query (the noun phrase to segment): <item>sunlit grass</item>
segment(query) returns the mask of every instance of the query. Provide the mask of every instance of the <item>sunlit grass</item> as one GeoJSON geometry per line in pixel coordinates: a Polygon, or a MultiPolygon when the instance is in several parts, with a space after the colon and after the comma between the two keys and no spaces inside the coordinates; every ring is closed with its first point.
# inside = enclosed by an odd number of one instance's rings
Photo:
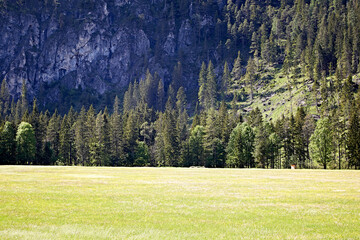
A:
{"type": "Polygon", "coordinates": [[[288,170],[210,169],[144,168],[102,168],[1,166],[0,171],[0,239],[197,239],[360,239],[360,172],[352,171],[288,170]]]}

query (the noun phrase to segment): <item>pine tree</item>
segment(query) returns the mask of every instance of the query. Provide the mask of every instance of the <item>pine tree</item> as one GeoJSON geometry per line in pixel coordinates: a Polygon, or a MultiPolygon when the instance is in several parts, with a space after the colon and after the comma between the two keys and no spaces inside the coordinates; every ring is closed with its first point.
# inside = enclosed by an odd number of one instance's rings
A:
{"type": "Polygon", "coordinates": [[[60,125],[60,117],[57,112],[57,110],[56,110],[50,119],[47,127],[46,134],[46,142],[48,142],[53,152],[53,155],[50,161],[50,162],[54,162],[57,160],[59,152],[60,140],[59,141],[60,125]]]}
{"type": "Polygon", "coordinates": [[[349,166],[351,167],[355,167],[356,169],[360,169],[360,141],[359,143],[360,135],[360,130],[359,113],[358,109],[354,106],[353,106],[350,117],[349,122],[347,137],[346,146],[347,144],[347,154],[349,161],[349,166]]]}
{"type": "Polygon", "coordinates": [[[18,100],[16,104],[14,119],[16,125],[18,125],[21,121],[22,116],[21,111],[21,102],[18,100]]]}
{"type": "Polygon", "coordinates": [[[205,87],[205,103],[206,109],[209,109],[215,107],[217,92],[217,85],[216,76],[214,72],[214,68],[212,62],[210,61],[208,65],[206,82],[205,87]]]}
{"type": "Polygon", "coordinates": [[[269,139],[270,134],[268,131],[268,123],[265,122],[264,124],[261,124],[257,127],[255,136],[254,149],[254,154],[255,160],[259,167],[264,168],[268,168],[269,166],[268,155],[269,139]]]}
{"type": "Polygon", "coordinates": [[[220,136],[220,129],[218,123],[217,125],[216,113],[214,109],[215,108],[212,108],[208,110],[208,112],[206,122],[204,141],[204,145],[206,158],[205,165],[207,167],[215,167],[216,165],[216,161],[218,157],[216,151],[216,145],[215,143],[220,136]]]}
{"type": "Polygon", "coordinates": [[[61,160],[64,165],[71,165],[71,141],[70,143],[71,137],[71,127],[68,120],[67,116],[65,115],[62,120],[61,123],[59,135],[59,155],[61,160]]]}
{"type": "Polygon", "coordinates": [[[184,166],[188,167],[191,166],[204,166],[205,162],[205,156],[204,154],[205,152],[203,144],[204,140],[205,130],[203,126],[199,125],[197,125],[191,132],[189,140],[189,158],[185,160],[184,166]]]}
{"type": "Polygon", "coordinates": [[[46,165],[50,164],[52,153],[49,155],[50,152],[45,153],[45,149],[47,145],[49,149],[50,148],[49,144],[46,144],[46,138],[47,128],[50,118],[50,114],[47,110],[43,113],[41,112],[39,116],[39,124],[38,133],[35,132],[35,136],[37,139],[37,147],[36,145],[37,151],[37,156],[40,159],[36,161],[40,164],[46,165]]]}
{"type": "Polygon", "coordinates": [[[86,117],[86,111],[84,107],[85,106],[83,106],[78,117],[76,122],[74,126],[75,132],[75,142],[77,158],[77,164],[84,166],[88,163],[89,153],[89,147],[87,138],[87,134],[86,117]]]}
{"type": "Polygon", "coordinates": [[[33,127],[35,135],[36,143],[36,153],[35,160],[34,164],[40,164],[41,157],[43,148],[44,134],[43,128],[41,128],[40,124],[40,116],[37,104],[37,101],[35,97],[33,103],[33,108],[30,116],[29,117],[29,122],[33,127]]]}
{"type": "Polygon", "coordinates": [[[220,129],[220,137],[221,141],[225,144],[227,144],[231,129],[229,120],[229,116],[227,108],[225,101],[222,101],[220,105],[220,108],[218,112],[218,121],[220,129]]]}
{"type": "Polygon", "coordinates": [[[253,99],[254,83],[257,77],[256,74],[256,68],[255,61],[250,57],[248,61],[247,67],[246,69],[246,73],[245,77],[247,85],[250,89],[250,100],[252,101],[253,99]]]}
{"type": "Polygon", "coordinates": [[[178,112],[178,116],[179,115],[186,109],[186,97],[185,92],[183,87],[180,87],[177,93],[176,100],[177,98],[176,104],[176,108],[178,112]]]}
{"type": "Polygon", "coordinates": [[[221,87],[221,95],[223,100],[228,94],[228,91],[231,79],[231,75],[229,70],[228,63],[225,61],[223,73],[221,87]]]}
{"type": "Polygon", "coordinates": [[[2,164],[11,165],[16,163],[16,143],[15,139],[16,135],[15,125],[12,123],[7,121],[4,126],[0,134],[0,164],[2,164]]]}
{"type": "Polygon", "coordinates": [[[163,82],[160,78],[157,88],[157,93],[156,97],[157,101],[156,101],[157,103],[156,108],[158,111],[162,111],[163,109],[164,104],[165,100],[165,92],[163,82]]]}
{"type": "Polygon", "coordinates": [[[168,166],[176,166],[178,165],[179,155],[179,142],[177,129],[176,124],[176,118],[175,120],[174,112],[168,103],[164,115],[163,135],[164,147],[165,165],[168,166]]]}
{"type": "Polygon", "coordinates": [[[178,61],[174,68],[172,75],[172,84],[171,84],[173,87],[175,92],[177,92],[180,87],[183,86],[183,72],[182,65],[180,61],[178,61]]]}
{"type": "Polygon", "coordinates": [[[302,168],[305,166],[306,155],[306,151],[305,147],[306,147],[303,131],[304,122],[306,115],[305,111],[301,106],[297,111],[295,118],[294,129],[293,128],[294,144],[294,148],[297,161],[299,167],[302,168]]]}
{"type": "Polygon", "coordinates": [[[22,83],[22,87],[21,100],[21,117],[28,111],[27,94],[27,89],[25,79],[24,79],[22,83]]]}
{"type": "MultiPolygon", "coordinates": [[[[90,106],[86,114],[85,131],[85,142],[88,153],[89,151],[90,145],[91,145],[97,142],[96,135],[96,120],[95,111],[92,104],[90,106]]],[[[90,159],[87,159],[87,162],[84,163],[86,166],[91,165],[90,159]]]]}
{"type": "Polygon", "coordinates": [[[113,166],[119,166],[120,162],[122,146],[122,134],[123,136],[122,129],[122,120],[119,109],[119,100],[117,96],[115,98],[113,109],[113,113],[110,120],[111,124],[110,123],[110,127],[111,153],[111,161],[113,166]]]}
{"type": "Polygon", "coordinates": [[[149,149],[145,142],[138,142],[135,152],[135,155],[134,166],[145,166],[150,162],[150,158],[149,149]]]}
{"type": "Polygon", "coordinates": [[[0,97],[0,116],[4,116],[4,117],[9,113],[10,103],[10,95],[6,81],[6,79],[3,79],[1,86],[0,97]]]}
{"type": "Polygon", "coordinates": [[[125,92],[123,102],[123,108],[124,112],[128,112],[133,107],[132,105],[133,91],[133,87],[131,82],[128,87],[128,90],[125,92]]]}
{"type": "Polygon", "coordinates": [[[199,85],[198,98],[200,105],[203,108],[205,108],[206,104],[206,91],[207,71],[205,63],[203,61],[199,75],[199,79],[198,84],[199,85]]]}
{"type": "Polygon", "coordinates": [[[242,76],[242,69],[240,51],[238,51],[238,55],[234,62],[232,72],[231,70],[232,82],[234,82],[239,83],[242,76]]]}
{"type": "Polygon", "coordinates": [[[127,116],[125,124],[123,139],[124,139],[123,143],[124,153],[126,155],[125,164],[127,166],[133,166],[134,162],[134,152],[137,145],[137,141],[139,136],[139,131],[137,123],[137,117],[135,111],[130,111],[127,116]]]}
{"type": "Polygon", "coordinates": [[[237,168],[238,167],[244,167],[244,163],[242,162],[243,146],[242,147],[243,141],[241,137],[241,126],[239,123],[232,131],[230,135],[230,137],[228,145],[226,149],[227,155],[226,162],[226,166],[231,168],[233,167],[237,168]]]}
{"type": "Polygon", "coordinates": [[[154,125],[155,125],[155,129],[156,133],[154,146],[153,149],[153,155],[155,159],[155,166],[165,166],[165,162],[164,145],[163,129],[164,123],[164,115],[163,113],[159,113],[158,119],[156,121],[154,125]]]}

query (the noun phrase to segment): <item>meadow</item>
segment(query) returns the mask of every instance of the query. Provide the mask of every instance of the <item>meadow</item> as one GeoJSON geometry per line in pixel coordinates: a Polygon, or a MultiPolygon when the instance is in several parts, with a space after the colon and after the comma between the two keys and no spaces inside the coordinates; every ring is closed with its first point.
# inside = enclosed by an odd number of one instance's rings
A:
{"type": "Polygon", "coordinates": [[[7,239],[360,239],[360,171],[287,170],[239,169],[158,168],[57,167],[18,166],[0,166],[0,239],[7,239]]]}

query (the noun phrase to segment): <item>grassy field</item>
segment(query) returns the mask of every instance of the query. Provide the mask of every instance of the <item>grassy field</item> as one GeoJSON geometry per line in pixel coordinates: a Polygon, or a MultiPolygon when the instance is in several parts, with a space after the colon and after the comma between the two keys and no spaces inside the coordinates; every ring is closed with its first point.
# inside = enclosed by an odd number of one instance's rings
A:
{"type": "Polygon", "coordinates": [[[0,171],[0,239],[360,239],[360,171],[285,170],[213,169],[140,168],[105,168],[1,166],[0,171]]]}

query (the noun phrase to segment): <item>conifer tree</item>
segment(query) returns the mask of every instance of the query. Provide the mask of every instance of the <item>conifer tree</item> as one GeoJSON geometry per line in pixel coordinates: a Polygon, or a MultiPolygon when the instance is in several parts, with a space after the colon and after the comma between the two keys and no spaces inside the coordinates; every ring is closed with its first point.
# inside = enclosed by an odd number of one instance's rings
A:
{"type": "Polygon", "coordinates": [[[6,79],[4,78],[1,85],[0,98],[0,116],[4,116],[4,117],[8,114],[10,106],[10,94],[7,86],[6,79]]]}
{"type": "Polygon", "coordinates": [[[220,137],[221,141],[225,144],[229,141],[228,140],[230,134],[231,129],[232,131],[229,121],[229,116],[227,108],[225,101],[222,101],[218,112],[218,122],[220,130],[220,137]]]}
{"type": "Polygon", "coordinates": [[[222,99],[224,99],[226,95],[227,96],[231,79],[231,76],[230,71],[228,65],[229,64],[225,61],[223,73],[222,77],[221,88],[221,93],[222,99]]]}
{"type": "Polygon", "coordinates": [[[150,156],[148,146],[144,143],[146,142],[138,142],[135,151],[135,155],[134,166],[146,166],[150,161],[150,156]]]}
{"type": "Polygon", "coordinates": [[[175,116],[174,117],[174,112],[171,106],[170,102],[170,96],[169,98],[164,115],[163,130],[164,151],[165,161],[165,165],[168,166],[177,166],[178,164],[179,150],[179,142],[175,116]]]}
{"type": "Polygon", "coordinates": [[[206,87],[207,75],[207,71],[205,63],[203,62],[201,66],[201,69],[199,75],[199,79],[198,83],[199,87],[198,95],[198,99],[201,107],[205,108],[206,102],[206,87]]]}
{"type": "Polygon", "coordinates": [[[133,87],[131,82],[128,87],[128,90],[125,92],[123,102],[123,108],[124,112],[128,112],[132,107],[133,90],[133,87]]]}
{"type": "Polygon", "coordinates": [[[240,51],[238,51],[238,55],[234,62],[233,67],[231,73],[233,83],[234,82],[240,83],[238,82],[240,81],[242,74],[242,69],[241,60],[242,62],[240,51]]]}
{"type": "Polygon", "coordinates": [[[137,141],[139,136],[139,132],[137,123],[137,119],[136,112],[132,110],[128,113],[125,124],[124,133],[123,139],[124,139],[123,143],[124,153],[126,154],[125,165],[128,166],[133,166],[134,162],[134,152],[137,145],[137,141]]]}
{"type": "Polygon", "coordinates": [[[226,166],[231,168],[236,167],[234,168],[240,167],[244,167],[244,164],[242,163],[243,157],[242,159],[243,149],[243,141],[241,137],[241,128],[239,123],[232,131],[230,135],[230,137],[228,145],[226,149],[227,155],[226,162],[226,166]]]}
{"type": "Polygon", "coordinates": [[[205,157],[204,152],[205,154],[204,145],[203,147],[204,140],[205,130],[203,126],[199,125],[197,125],[191,132],[189,140],[189,157],[185,162],[184,166],[204,166],[205,162],[205,157]]]}
{"type": "Polygon", "coordinates": [[[22,116],[21,111],[21,102],[18,100],[16,104],[14,119],[16,125],[18,125],[21,121],[22,116]]]}
{"type": "Polygon", "coordinates": [[[162,111],[163,109],[164,104],[165,100],[165,92],[163,82],[160,78],[157,88],[156,101],[157,101],[156,108],[158,111],[162,111]]]}
{"type": "Polygon", "coordinates": [[[68,165],[68,166],[71,165],[71,160],[70,156],[71,152],[71,141],[70,143],[71,135],[70,137],[71,131],[71,127],[69,123],[68,119],[66,115],[65,114],[61,122],[59,137],[59,155],[61,160],[63,164],[68,165]]]}
{"type": "Polygon", "coordinates": [[[85,165],[88,163],[89,151],[89,147],[87,138],[86,113],[84,106],[83,106],[78,117],[76,122],[74,126],[75,130],[75,142],[77,158],[77,163],[75,164],[85,165]]]}
{"type": "Polygon", "coordinates": [[[59,149],[60,141],[59,143],[60,124],[60,117],[57,112],[57,110],[56,110],[50,119],[47,127],[46,134],[46,142],[50,144],[51,150],[52,148],[53,154],[51,161],[50,159],[51,162],[55,162],[57,159],[59,153],[59,149]]]}
{"type": "Polygon", "coordinates": [[[347,144],[347,154],[349,161],[349,166],[351,167],[355,167],[356,169],[360,169],[360,140],[359,142],[360,136],[360,130],[359,113],[358,109],[354,106],[353,106],[350,117],[349,122],[347,137],[346,146],[347,144]]]}
{"type": "Polygon", "coordinates": [[[27,89],[25,79],[23,79],[22,85],[21,102],[21,117],[28,111],[27,94],[27,89]]]}
{"type": "Polygon", "coordinates": [[[122,134],[123,136],[122,129],[122,121],[119,109],[119,100],[117,96],[115,98],[113,109],[113,113],[110,120],[111,122],[110,127],[111,153],[111,159],[112,165],[117,166],[120,164],[121,153],[122,147],[122,134]]]}
{"type": "Polygon", "coordinates": [[[33,103],[33,108],[30,116],[29,117],[29,122],[33,127],[35,135],[36,143],[36,149],[35,164],[40,164],[41,157],[43,145],[44,136],[45,132],[41,125],[40,120],[40,116],[37,104],[37,101],[35,97],[33,103]]]}
{"type": "Polygon", "coordinates": [[[172,75],[172,84],[171,84],[173,87],[175,92],[177,92],[180,87],[183,86],[183,72],[182,65],[180,61],[178,61],[174,68],[172,75]]]}
{"type": "Polygon", "coordinates": [[[246,73],[245,77],[247,85],[250,89],[250,98],[251,102],[253,100],[254,84],[255,81],[257,77],[256,74],[256,68],[255,61],[250,57],[248,61],[247,67],[246,69],[246,73]]]}
{"type": "Polygon", "coordinates": [[[0,134],[0,164],[2,164],[11,165],[16,163],[16,143],[15,139],[16,135],[15,125],[12,123],[7,121],[4,126],[0,134]]]}
{"type": "Polygon", "coordinates": [[[209,109],[215,107],[217,92],[217,85],[216,76],[214,71],[214,67],[211,61],[210,61],[208,65],[206,82],[205,87],[205,100],[206,104],[205,105],[207,109],[209,109]]]}

